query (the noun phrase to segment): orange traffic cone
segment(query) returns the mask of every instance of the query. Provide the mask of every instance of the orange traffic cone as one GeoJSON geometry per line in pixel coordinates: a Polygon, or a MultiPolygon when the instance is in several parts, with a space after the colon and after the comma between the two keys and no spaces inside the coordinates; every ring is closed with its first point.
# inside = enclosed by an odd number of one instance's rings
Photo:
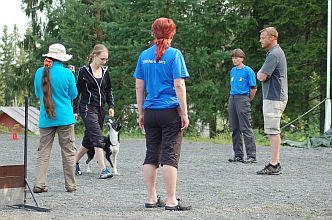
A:
{"type": "Polygon", "coordinates": [[[13,132],[12,139],[13,140],[18,140],[19,138],[16,132],[13,132]]]}

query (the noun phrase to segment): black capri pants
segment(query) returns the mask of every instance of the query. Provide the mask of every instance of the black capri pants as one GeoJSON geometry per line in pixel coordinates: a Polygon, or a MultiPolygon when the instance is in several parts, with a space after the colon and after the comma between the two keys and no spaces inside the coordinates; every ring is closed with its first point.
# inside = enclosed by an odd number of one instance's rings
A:
{"type": "Polygon", "coordinates": [[[181,130],[181,119],[176,108],[171,109],[145,109],[144,114],[144,127],[146,135],[146,155],[145,159],[144,164],[154,164],[159,168],[159,164],[172,166],[178,169],[178,164],[180,156],[182,138],[184,133],[181,130]]]}
{"type": "Polygon", "coordinates": [[[103,125],[105,114],[103,107],[95,106],[91,106],[83,105],[85,106],[80,106],[80,114],[83,120],[85,127],[84,138],[83,136],[82,146],[88,149],[91,148],[97,147],[102,148],[104,148],[105,144],[102,132],[103,125]]]}

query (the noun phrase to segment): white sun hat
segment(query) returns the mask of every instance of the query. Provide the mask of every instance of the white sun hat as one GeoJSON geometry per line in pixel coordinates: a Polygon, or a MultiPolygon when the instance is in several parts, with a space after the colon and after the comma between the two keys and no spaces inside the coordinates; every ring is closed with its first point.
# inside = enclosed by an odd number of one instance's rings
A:
{"type": "Polygon", "coordinates": [[[71,59],[72,57],[72,55],[66,54],[66,50],[64,46],[62,44],[56,43],[49,46],[49,52],[47,54],[43,54],[42,56],[52,58],[61,61],[67,61],[71,59]]]}

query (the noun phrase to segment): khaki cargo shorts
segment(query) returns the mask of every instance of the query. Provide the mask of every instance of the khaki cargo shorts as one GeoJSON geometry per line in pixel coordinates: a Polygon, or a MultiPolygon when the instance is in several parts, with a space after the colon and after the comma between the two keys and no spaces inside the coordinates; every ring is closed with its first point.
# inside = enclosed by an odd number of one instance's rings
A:
{"type": "Polygon", "coordinates": [[[281,133],[280,126],[281,116],[286,107],[287,101],[264,100],[263,100],[263,106],[264,126],[264,133],[267,134],[279,134],[281,133]]]}

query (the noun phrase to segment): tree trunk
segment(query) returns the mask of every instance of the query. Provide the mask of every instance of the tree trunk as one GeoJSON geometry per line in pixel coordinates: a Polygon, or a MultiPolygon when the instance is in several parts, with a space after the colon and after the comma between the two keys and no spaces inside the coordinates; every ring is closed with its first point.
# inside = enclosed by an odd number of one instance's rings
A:
{"type": "Polygon", "coordinates": [[[97,21],[97,25],[96,36],[98,41],[102,41],[103,37],[103,34],[100,27],[101,14],[101,10],[99,9],[97,9],[96,15],[97,21]]]}
{"type": "Polygon", "coordinates": [[[213,115],[213,119],[212,117],[211,120],[209,123],[209,136],[210,138],[214,138],[216,135],[216,125],[217,127],[216,122],[216,113],[214,113],[213,115]]]}

